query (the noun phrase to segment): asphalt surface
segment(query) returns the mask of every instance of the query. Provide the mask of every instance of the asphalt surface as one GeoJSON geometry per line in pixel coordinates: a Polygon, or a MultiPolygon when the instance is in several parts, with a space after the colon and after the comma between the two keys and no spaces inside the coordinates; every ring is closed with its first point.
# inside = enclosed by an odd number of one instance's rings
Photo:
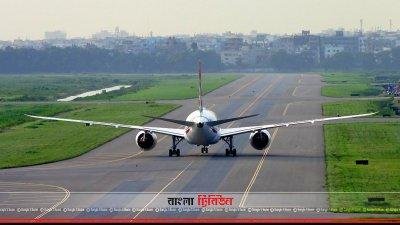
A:
{"type": "MultiPolygon", "coordinates": [[[[168,157],[168,150],[171,144],[171,138],[159,134],[158,144],[153,151],[142,152],[133,141],[137,131],[129,132],[82,156],[70,160],[38,166],[0,170],[0,217],[21,218],[121,218],[135,220],[142,218],[251,218],[274,217],[347,217],[352,215],[335,214],[324,212],[328,207],[328,196],[325,192],[325,171],[323,133],[321,124],[311,126],[307,125],[288,128],[272,129],[273,141],[270,147],[264,151],[254,150],[248,142],[249,134],[235,136],[234,144],[238,152],[237,157],[225,157],[225,146],[223,142],[210,146],[209,154],[201,154],[200,147],[180,143],[181,157],[168,157]],[[233,197],[233,206],[245,209],[227,212],[207,212],[201,211],[181,212],[167,211],[161,212],[148,209],[168,206],[167,201],[169,197],[188,195],[197,198],[197,193],[213,193],[221,194],[225,197],[233,197]],[[264,208],[263,212],[255,212],[255,208],[264,208]],[[110,210],[111,207],[124,208],[110,210]],[[11,210],[19,207],[18,211],[11,210]]],[[[326,99],[320,96],[320,89],[323,84],[318,74],[260,74],[246,76],[208,94],[204,98],[207,107],[216,112],[220,119],[250,114],[260,114],[259,116],[224,125],[224,127],[246,126],[316,118],[321,118],[321,103],[326,99]]],[[[183,106],[166,115],[167,118],[184,119],[192,111],[196,110],[197,104],[196,100],[177,101],[183,106]]],[[[151,121],[148,126],[178,127],[179,126],[161,121],[151,121]]]]}

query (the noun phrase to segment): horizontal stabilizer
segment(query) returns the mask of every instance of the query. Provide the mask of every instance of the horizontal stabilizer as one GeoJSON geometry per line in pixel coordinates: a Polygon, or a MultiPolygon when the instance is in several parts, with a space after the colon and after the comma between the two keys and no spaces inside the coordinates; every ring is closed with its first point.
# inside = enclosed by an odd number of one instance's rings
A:
{"type": "Polygon", "coordinates": [[[254,114],[254,115],[245,116],[233,118],[226,119],[214,121],[207,122],[207,125],[212,126],[214,126],[226,123],[233,121],[239,120],[252,117],[258,116],[258,114],[254,114]]]}
{"type": "Polygon", "coordinates": [[[165,121],[173,123],[182,125],[187,126],[191,126],[195,124],[195,123],[188,121],[181,120],[177,120],[165,118],[160,117],[146,116],[144,114],[144,117],[146,117],[159,120],[165,121]]]}

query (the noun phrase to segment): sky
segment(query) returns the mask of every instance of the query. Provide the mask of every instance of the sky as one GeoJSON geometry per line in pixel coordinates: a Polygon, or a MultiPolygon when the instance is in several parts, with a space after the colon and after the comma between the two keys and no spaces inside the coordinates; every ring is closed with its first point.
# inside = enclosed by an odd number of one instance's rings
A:
{"type": "Polygon", "coordinates": [[[330,28],[344,28],[348,31],[360,27],[360,19],[364,20],[364,29],[369,30],[378,27],[389,30],[389,22],[391,18],[394,30],[400,29],[400,0],[0,0],[0,40],[27,39],[44,39],[44,31],[61,30],[67,32],[68,37],[88,37],[92,34],[101,30],[113,30],[117,25],[121,29],[140,36],[146,36],[150,34],[166,36],[177,34],[222,33],[226,31],[237,33],[248,33],[252,30],[273,34],[298,33],[305,29],[309,29],[313,33],[330,28]]]}

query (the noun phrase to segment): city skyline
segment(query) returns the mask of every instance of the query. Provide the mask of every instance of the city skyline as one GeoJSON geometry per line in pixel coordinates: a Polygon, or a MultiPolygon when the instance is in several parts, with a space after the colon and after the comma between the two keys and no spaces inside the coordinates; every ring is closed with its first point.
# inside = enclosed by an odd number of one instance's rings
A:
{"type": "Polygon", "coordinates": [[[115,1],[99,0],[0,0],[0,12],[3,18],[0,22],[0,40],[27,39],[43,39],[45,31],[63,30],[68,34],[68,38],[79,37],[88,37],[101,30],[112,30],[118,26],[122,29],[139,36],[148,36],[152,31],[154,35],[166,36],[179,34],[220,33],[227,31],[238,33],[248,33],[252,30],[273,34],[298,33],[302,30],[310,30],[315,33],[331,28],[343,28],[347,30],[353,30],[360,27],[360,19],[364,20],[364,29],[369,30],[379,27],[386,30],[390,30],[389,21],[392,20],[392,30],[398,30],[400,22],[400,15],[396,11],[400,6],[400,1],[392,0],[377,1],[371,0],[355,0],[350,2],[342,0],[253,0],[249,1],[237,0],[233,1],[225,0],[205,0],[201,1],[179,0],[170,0],[166,1],[158,0],[119,0],[115,1]]]}

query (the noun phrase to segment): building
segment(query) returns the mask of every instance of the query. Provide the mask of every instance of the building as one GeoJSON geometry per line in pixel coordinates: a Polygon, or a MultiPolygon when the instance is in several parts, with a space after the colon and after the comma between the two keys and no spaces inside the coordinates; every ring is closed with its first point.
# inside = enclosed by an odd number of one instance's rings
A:
{"type": "Polygon", "coordinates": [[[49,31],[45,32],[45,39],[48,40],[55,40],[60,39],[64,40],[68,37],[67,36],[66,32],[58,30],[56,31],[49,31]]]}
{"type": "Polygon", "coordinates": [[[131,35],[127,32],[123,30],[119,30],[121,29],[118,27],[116,27],[113,32],[106,30],[101,30],[101,31],[94,34],[92,36],[93,39],[98,39],[115,38],[126,38],[130,36],[131,35]]]}
{"type": "Polygon", "coordinates": [[[106,30],[101,30],[101,31],[94,34],[92,36],[93,39],[104,39],[113,37],[113,34],[110,32],[106,30]]]}
{"type": "Polygon", "coordinates": [[[239,62],[243,65],[248,66],[259,67],[263,67],[266,65],[270,55],[269,56],[268,51],[263,45],[249,44],[242,47],[241,52],[242,58],[239,62]]]}
{"type": "Polygon", "coordinates": [[[164,38],[160,39],[155,43],[156,45],[156,49],[159,50],[166,52],[173,53],[185,51],[187,49],[187,45],[186,44],[182,39],[174,37],[167,37],[169,38],[164,38]]]}
{"type": "Polygon", "coordinates": [[[344,51],[344,47],[343,46],[339,46],[328,44],[326,45],[324,45],[324,58],[329,58],[335,55],[336,54],[344,51]]]}
{"type": "Polygon", "coordinates": [[[119,27],[116,27],[114,31],[114,37],[119,38],[126,38],[130,36],[130,35],[127,31],[121,30],[120,31],[119,27]]]}
{"type": "Polygon", "coordinates": [[[302,54],[304,53],[310,55],[315,63],[319,63],[320,62],[321,50],[320,45],[321,47],[321,40],[320,36],[315,35],[311,35],[310,31],[308,30],[303,30],[301,34],[302,35],[294,35],[293,39],[294,51],[295,54],[302,54]]]}
{"type": "Polygon", "coordinates": [[[187,39],[186,42],[187,48],[191,48],[192,47],[192,43],[196,43],[197,46],[199,50],[205,51],[209,51],[213,50],[218,51],[219,49],[219,41],[217,36],[212,35],[208,35],[202,34],[204,35],[196,35],[192,37],[187,39]]]}
{"type": "MultiPolygon", "coordinates": [[[[321,40],[321,45],[322,45],[324,49],[323,50],[324,53],[329,52],[324,48],[330,48],[327,50],[331,51],[333,50],[335,51],[346,52],[350,53],[355,54],[360,52],[362,47],[361,48],[362,39],[358,36],[344,36],[344,32],[342,31],[336,31],[335,35],[334,36],[330,36],[322,37],[321,40]]],[[[333,55],[329,54],[327,54],[331,56],[333,55]]]]}
{"type": "Polygon", "coordinates": [[[243,38],[237,37],[230,37],[225,39],[222,44],[222,51],[239,51],[244,44],[243,38]]]}
{"type": "Polygon", "coordinates": [[[283,36],[285,37],[281,37],[272,42],[271,49],[272,52],[276,52],[283,51],[289,54],[294,54],[295,50],[294,44],[294,40],[292,36],[283,36]]]}
{"type": "Polygon", "coordinates": [[[0,49],[6,49],[4,48],[12,46],[12,42],[6,41],[0,41],[0,49]]]}
{"type": "Polygon", "coordinates": [[[243,38],[229,38],[222,43],[222,49],[220,53],[221,61],[224,65],[231,65],[243,67],[248,67],[250,66],[255,67],[262,66],[266,65],[266,62],[269,57],[268,51],[266,43],[262,42],[252,41],[251,43],[243,42],[243,38]]]}
{"type": "Polygon", "coordinates": [[[220,52],[221,62],[225,65],[238,65],[242,63],[242,59],[243,55],[241,51],[237,50],[224,50],[220,52]]]}
{"type": "Polygon", "coordinates": [[[237,65],[241,64],[242,58],[242,54],[241,49],[244,43],[242,38],[237,37],[233,37],[231,33],[229,33],[227,38],[224,39],[221,44],[221,49],[220,53],[221,61],[224,65],[237,65]]]}

